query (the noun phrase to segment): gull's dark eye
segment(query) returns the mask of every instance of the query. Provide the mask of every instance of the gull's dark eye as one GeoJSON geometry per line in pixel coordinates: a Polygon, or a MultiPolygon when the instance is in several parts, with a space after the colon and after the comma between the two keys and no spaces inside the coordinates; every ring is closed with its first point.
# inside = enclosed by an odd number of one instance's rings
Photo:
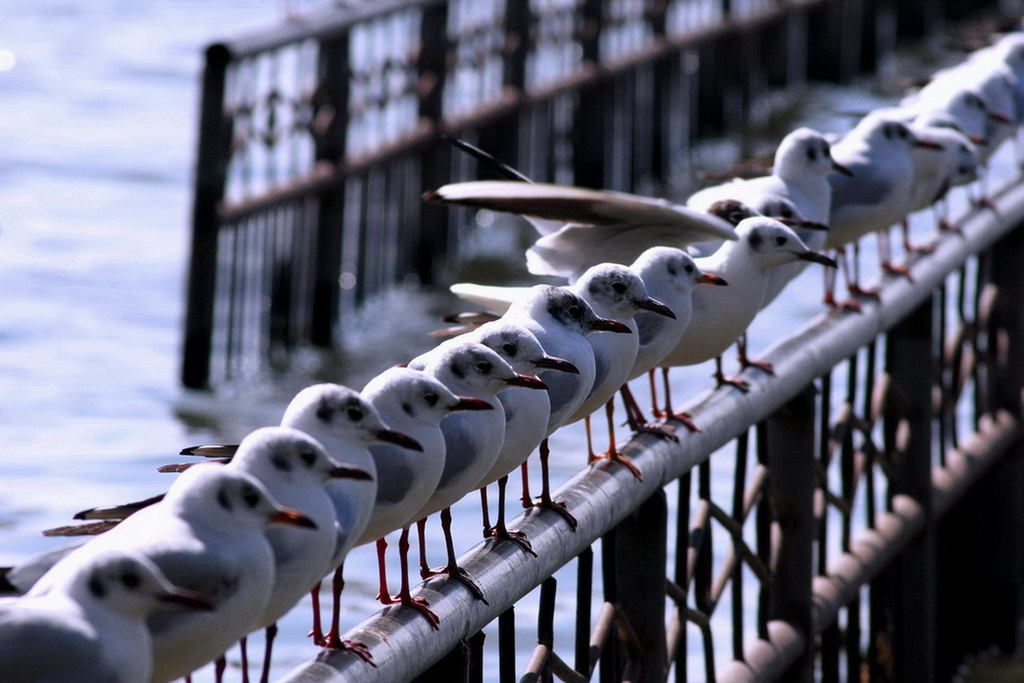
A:
{"type": "Polygon", "coordinates": [[[518,351],[517,347],[514,343],[510,342],[506,342],[501,347],[502,351],[506,356],[510,357],[514,357],[518,351]]]}
{"type": "Polygon", "coordinates": [[[141,584],[141,580],[137,573],[131,572],[126,572],[121,577],[121,581],[124,586],[129,589],[135,589],[141,584]]]}
{"type": "Polygon", "coordinates": [[[95,598],[103,598],[106,594],[106,589],[102,581],[98,577],[94,576],[89,579],[87,585],[89,590],[95,598]]]}
{"type": "Polygon", "coordinates": [[[685,272],[692,275],[694,273],[695,267],[692,265],[688,264],[685,268],[685,272]]]}
{"type": "Polygon", "coordinates": [[[429,393],[424,396],[424,400],[429,406],[433,406],[437,404],[439,400],[439,396],[435,393],[429,393]]]}
{"type": "Polygon", "coordinates": [[[827,157],[831,156],[830,149],[830,145],[826,143],[823,146],[823,154],[826,158],[827,157]]]}
{"type": "Polygon", "coordinates": [[[312,467],[317,460],[317,454],[312,451],[303,451],[299,456],[304,463],[309,467],[312,467]]]}
{"type": "Polygon", "coordinates": [[[258,490],[252,486],[247,484],[242,487],[242,499],[249,508],[255,508],[260,501],[261,496],[258,490]]]}
{"type": "Polygon", "coordinates": [[[788,240],[785,236],[778,236],[775,238],[775,242],[777,246],[781,246],[785,245],[788,240]]]}
{"type": "Polygon", "coordinates": [[[482,374],[488,374],[492,371],[493,367],[491,363],[487,361],[479,361],[476,365],[477,370],[482,374]]]}
{"type": "Polygon", "coordinates": [[[809,161],[814,162],[818,159],[817,149],[811,147],[807,149],[806,154],[809,161]]]}
{"type": "Polygon", "coordinates": [[[273,456],[272,455],[270,462],[275,469],[285,472],[291,471],[291,465],[287,458],[282,455],[278,454],[273,456]]]}
{"type": "Polygon", "coordinates": [[[346,411],[347,416],[351,421],[356,422],[362,420],[364,416],[364,412],[360,408],[353,406],[354,407],[349,407],[346,411]]]}
{"type": "Polygon", "coordinates": [[[793,218],[794,215],[792,210],[787,207],[783,207],[780,212],[780,215],[785,218],[793,218]]]}
{"type": "Polygon", "coordinates": [[[217,494],[216,499],[220,507],[227,511],[231,511],[232,509],[229,496],[226,487],[221,487],[217,494]]]}
{"type": "Polygon", "coordinates": [[[578,318],[582,317],[582,309],[576,305],[572,305],[567,308],[569,314],[574,318],[578,318]]]}
{"type": "Polygon", "coordinates": [[[625,284],[621,282],[616,282],[612,284],[612,289],[617,293],[621,294],[626,292],[627,288],[625,284]]]}

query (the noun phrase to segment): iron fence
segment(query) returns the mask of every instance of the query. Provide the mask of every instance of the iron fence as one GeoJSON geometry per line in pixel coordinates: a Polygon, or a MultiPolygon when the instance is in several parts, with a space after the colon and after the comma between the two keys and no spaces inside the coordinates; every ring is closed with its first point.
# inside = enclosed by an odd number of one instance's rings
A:
{"type": "Polygon", "coordinates": [[[1024,280],[1019,264],[1024,252],[1024,186],[1014,182],[996,197],[997,212],[975,211],[960,221],[962,235],[948,234],[912,266],[913,281],[891,277],[883,282],[880,304],[866,304],[862,313],[827,311],[766,350],[776,376],[753,376],[749,394],[727,388],[706,391],[683,406],[703,428],[672,443],[641,434],[620,447],[644,473],[640,482],[623,468],[587,467],[556,491],[580,523],[573,533],[557,515],[526,513],[510,523],[530,537],[536,558],[509,544],[483,542],[459,558],[489,600],[482,604],[453,580],[431,578],[415,590],[441,619],[439,632],[411,609],[387,607],[345,634],[371,648],[375,667],[344,651],[325,651],[284,678],[288,681],[600,680],[604,681],[949,680],[967,656],[996,644],[1013,651],[1024,592],[1021,582],[1024,506],[1020,485],[1022,358],[1024,314],[1016,299],[1024,280]],[[537,613],[536,648],[528,663],[517,668],[516,636],[526,630],[516,612],[537,613]],[[574,587],[560,591],[555,574],[568,572],[574,587]]]}
{"type": "Polygon", "coordinates": [[[945,13],[963,12],[970,4],[862,0],[381,0],[334,5],[262,33],[209,45],[203,78],[182,373],[184,386],[201,389],[282,360],[298,345],[332,346],[339,326],[369,296],[389,287],[437,283],[458,254],[460,213],[419,202],[420,193],[451,181],[479,177],[476,164],[452,152],[439,135],[450,133],[477,143],[536,178],[585,186],[653,193],[686,171],[686,151],[696,136],[740,129],[758,109],[752,105],[769,89],[804,83],[808,78],[842,80],[873,68],[901,31],[934,29],[945,13]]]}
{"type": "MultiPolygon", "coordinates": [[[[1020,392],[1024,382],[1019,296],[1024,190],[1012,184],[996,198],[999,213],[973,212],[913,268],[914,281],[886,280],[881,302],[860,315],[824,314],[768,350],[777,376],[755,379],[750,394],[708,390],[685,406],[704,428],[672,444],[641,435],[622,447],[645,473],[642,483],[620,469],[586,468],[558,490],[580,523],[575,534],[545,514],[526,514],[514,522],[531,538],[537,557],[489,541],[460,558],[488,597],[487,606],[440,578],[417,588],[442,620],[439,633],[406,609],[386,608],[349,632],[373,651],[376,668],[341,652],[323,652],[286,680],[659,680],[947,680],[966,654],[995,643],[1011,651],[1024,607],[1019,444],[1020,392]],[[515,655],[525,616],[537,619],[536,647],[524,672],[515,655]]],[[[537,178],[645,192],[669,182],[694,137],[740,126],[764,91],[813,78],[843,79],[870,67],[904,29],[925,34],[941,17],[934,3],[826,1],[777,2],[395,1],[354,5],[298,21],[274,32],[214,45],[207,51],[183,376],[186,387],[206,387],[285,356],[298,344],[331,345],[342,317],[383,288],[443,281],[445,265],[457,256],[459,218],[419,201],[420,191],[479,173],[472,161],[451,154],[440,133],[468,137],[537,178]],[[829,49],[807,58],[810,36],[829,49]]]]}

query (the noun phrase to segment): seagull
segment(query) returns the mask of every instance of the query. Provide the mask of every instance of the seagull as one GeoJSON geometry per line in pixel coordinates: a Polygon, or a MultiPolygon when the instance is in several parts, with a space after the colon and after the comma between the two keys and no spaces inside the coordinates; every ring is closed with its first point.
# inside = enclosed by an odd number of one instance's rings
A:
{"type": "MultiPolygon", "coordinates": [[[[635,431],[657,431],[656,426],[647,424],[629,389],[628,381],[652,371],[676,345],[689,324],[692,312],[692,295],[696,286],[702,284],[724,286],[728,283],[716,274],[703,272],[689,254],[682,250],[671,247],[652,247],[644,252],[630,267],[642,279],[649,294],[669,307],[675,315],[669,317],[639,310],[634,317],[638,341],[638,348],[635,360],[621,389],[631,428],[635,431]]],[[[670,402],[667,380],[665,384],[666,401],[670,402]]]]}
{"type": "Polygon", "coordinates": [[[253,431],[242,440],[235,455],[226,467],[244,472],[259,480],[278,503],[299,511],[316,525],[315,531],[290,527],[272,527],[265,531],[275,559],[274,583],[269,600],[256,624],[266,630],[266,643],[261,681],[267,681],[277,620],[285,614],[333,568],[337,546],[345,542],[348,532],[340,527],[335,514],[337,491],[333,500],[327,490],[331,482],[342,479],[368,480],[371,475],[366,471],[337,464],[329,458],[319,442],[304,432],[286,427],[265,427],[253,431]]]}
{"type": "MultiPolygon", "coordinates": [[[[910,110],[914,123],[926,126],[952,128],[966,135],[977,148],[982,176],[984,176],[984,161],[996,148],[995,141],[988,137],[1001,126],[1010,122],[1006,115],[990,108],[990,103],[983,94],[975,88],[961,87],[960,82],[950,82],[954,79],[933,80],[916,93],[909,95],[901,100],[899,107],[910,110]]],[[[976,205],[992,206],[983,187],[980,197],[973,200],[976,205]]]]}
{"type": "MultiPolygon", "coordinates": [[[[479,482],[483,515],[484,538],[510,539],[532,554],[530,543],[521,533],[509,531],[505,523],[505,491],[509,473],[522,465],[546,436],[550,410],[550,402],[547,392],[539,392],[523,387],[509,387],[497,395],[505,416],[505,434],[501,449],[493,465],[479,482]],[[486,486],[498,481],[498,514],[495,526],[490,524],[486,486]]],[[[568,361],[547,355],[537,338],[524,326],[508,320],[498,319],[490,321],[436,347],[434,354],[459,340],[476,341],[493,350],[519,374],[534,376],[543,371],[548,370],[578,374],[578,369],[568,361]]],[[[420,367],[414,361],[409,367],[420,367]]]]}
{"type": "Polygon", "coordinates": [[[833,158],[830,144],[823,134],[811,128],[801,127],[786,135],[777,147],[771,174],[747,179],[739,179],[706,188],[695,193],[687,199],[686,206],[696,210],[707,210],[714,202],[725,199],[739,200],[760,214],[769,215],[770,210],[763,203],[780,198],[786,199],[803,220],[827,225],[830,215],[830,189],[827,179],[836,172],[847,176],[851,171],[833,158]]]}
{"type": "Polygon", "coordinates": [[[590,335],[603,331],[619,334],[633,334],[629,327],[618,321],[598,316],[586,300],[567,288],[551,285],[535,285],[515,298],[504,313],[502,319],[524,326],[533,333],[547,354],[566,360],[578,369],[578,374],[546,370],[539,375],[547,385],[551,409],[545,434],[539,448],[542,471],[542,492],[538,502],[532,502],[524,479],[523,505],[556,510],[575,530],[576,520],[565,508],[563,502],[551,500],[548,467],[549,448],[546,440],[556,429],[565,424],[587,397],[594,385],[596,366],[593,348],[587,339],[590,335]]]}
{"type": "Polygon", "coordinates": [[[799,259],[834,267],[836,262],[822,254],[810,250],[790,228],[769,217],[751,217],[741,221],[736,230],[740,238],[738,242],[726,244],[713,255],[695,261],[701,270],[717,274],[729,283],[726,287],[700,287],[692,293],[692,311],[690,322],[675,347],[659,363],[667,367],[697,364],[716,358],[718,365],[715,376],[719,384],[731,384],[745,390],[745,382],[726,377],[721,373],[720,356],[748,327],[760,309],[772,269],[799,259]]]}
{"type": "MultiPolygon", "coordinates": [[[[910,127],[915,135],[929,139],[943,147],[938,155],[933,150],[914,147],[910,154],[914,169],[914,176],[911,188],[912,196],[910,213],[932,207],[939,229],[944,231],[952,229],[947,219],[948,212],[943,204],[950,189],[972,182],[978,178],[979,163],[976,146],[964,135],[955,129],[940,127],[927,127],[911,122],[910,127]]],[[[910,244],[908,220],[903,218],[903,247],[908,252],[918,249],[910,244]]]]}
{"type": "Polygon", "coordinates": [[[368,448],[374,460],[379,481],[373,513],[357,544],[377,542],[380,583],[379,600],[385,605],[397,602],[419,610],[436,629],[439,620],[423,599],[411,596],[408,579],[407,558],[409,526],[418,520],[417,514],[435,491],[444,467],[446,447],[440,424],[445,417],[454,412],[468,410],[493,410],[493,406],[484,400],[454,394],[442,383],[431,375],[405,367],[392,367],[372,378],[362,389],[361,394],[386,422],[417,441],[423,449],[419,452],[388,443],[373,444],[368,448]],[[402,529],[399,544],[403,585],[397,597],[392,598],[387,587],[385,562],[386,534],[397,529],[402,529]]]}
{"type": "Polygon", "coordinates": [[[603,404],[606,408],[609,438],[609,449],[599,457],[621,464],[638,479],[642,479],[640,471],[616,449],[613,415],[613,397],[626,382],[635,362],[639,348],[639,338],[634,316],[641,311],[649,311],[659,316],[671,319],[675,318],[675,314],[670,307],[650,296],[642,278],[627,266],[606,262],[589,268],[572,287],[573,291],[590,304],[596,314],[605,319],[616,320],[630,330],[631,334],[591,335],[585,337],[593,350],[595,365],[595,379],[583,402],[570,414],[563,424],[570,424],[581,419],[587,420],[588,446],[588,463],[596,459],[589,437],[589,416],[603,404]]]}
{"type": "MultiPolygon", "coordinates": [[[[387,428],[371,405],[353,389],[337,383],[318,383],[307,387],[297,393],[286,407],[280,425],[303,431],[316,439],[334,462],[367,471],[372,480],[333,481],[326,490],[335,504],[336,523],[341,534],[328,572],[334,572],[332,584],[332,623],[326,635],[322,630],[319,605],[319,582],[312,588],[313,624],[311,635],[315,644],[335,649],[349,649],[352,644],[339,639],[340,597],[344,587],[344,570],[342,561],[363,531],[372,515],[378,482],[375,471],[375,463],[368,450],[369,444],[390,443],[412,450],[419,450],[419,444],[405,435],[387,428]]],[[[231,445],[206,445],[183,449],[182,454],[229,458],[238,447],[231,445]]],[[[363,648],[355,653],[364,659],[367,654],[363,648]]]]}
{"type": "Polygon", "coordinates": [[[221,656],[235,641],[257,627],[259,618],[268,603],[274,580],[274,556],[265,533],[271,524],[279,523],[314,529],[316,523],[300,513],[277,504],[259,481],[248,474],[213,463],[203,463],[187,469],[171,484],[164,499],[130,516],[114,528],[71,550],[58,564],[40,578],[26,595],[45,595],[61,584],[65,574],[92,560],[97,554],[111,550],[135,551],[151,560],[173,585],[199,593],[216,608],[203,613],[157,610],[146,619],[153,641],[153,681],[164,682],[178,679],[221,656]]]}
{"type": "Polygon", "coordinates": [[[571,284],[590,266],[603,262],[630,263],[649,246],[660,244],[680,247],[710,240],[736,240],[732,227],[717,216],[660,200],[606,190],[602,191],[570,186],[512,181],[474,181],[446,185],[424,195],[424,201],[472,206],[558,221],[561,226],[557,231],[544,234],[527,250],[527,267],[532,274],[565,277],[571,284]]]}
{"type": "MultiPolygon", "coordinates": [[[[911,209],[914,169],[911,153],[914,148],[928,149],[935,154],[941,153],[942,145],[915,135],[907,125],[884,112],[867,115],[833,147],[836,158],[853,172],[853,177],[835,176],[828,178],[832,188],[832,208],[826,245],[842,255],[847,244],[854,244],[854,267],[851,275],[847,270],[848,289],[852,295],[866,293],[859,287],[857,273],[857,240],[867,232],[883,230],[903,219],[911,209]]],[[[836,305],[829,288],[825,303],[836,305]]],[[[882,266],[891,272],[898,269],[884,261],[882,266]]]]}
{"type": "MultiPolygon", "coordinates": [[[[686,205],[696,209],[705,209],[714,202],[726,199],[738,200],[760,215],[788,219],[781,222],[792,226],[809,249],[816,251],[824,248],[831,212],[832,192],[829,180],[837,175],[848,176],[852,173],[847,166],[837,161],[830,143],[820,131],[805,126],[792,131],[783,138],[776,151],[771,174],[748,179],[740,179],[706,188],[690,196],[686,205]],[[798,218],[794,221],[784,214],[791,210],[798,218]]],[[[775,269],[767,286],[763,306],[770,304],[791,280],[801,273],[807,263],[797,262],[775,269]]],[[[741,364],[760,366],[747,360],[745,339],[740,347],[741,364]]]]}
{"type": "Polygon", "coordinates": [[[505,418],[496,394],[509,387],[525,387],[537,390],[547,388],[545,383],[534,377],[519,374],[495,352],[478,342],[460,341],[436,356],[429,352],[413,363],[423,362],[423,372],[436,378],[457,395],[474,397],[490,404],[493,410],[454,413],[440,423],[446,444],[444,469],[437,487],[416,515],[421,536],[428,516],[440,510],[448,558],[446,567],[438,572],[430,570],[425,561],[421,562],[421,572],[425,577],[439,573],[445,573],[464,584],[479,599],[484,600],[482,593],[457,562],[450,532],[451,517],[450,506],[478,484],[493,465],[501,449],[504,437],[505,418]]]}
{"type": "Polygon", "coordinates": [[[152,671],[152,640],[144,619],[157,609],[210,610],[214,607],[199,594],[173,586],[154,563],[139,553],[111,549],[95,554],[66,573],[59,569],[60,577],[46,594],[0,600],[0,680],[24,683],[70,683],[80,681],[109,681],[113,683],[149,683],[152,671]]]}

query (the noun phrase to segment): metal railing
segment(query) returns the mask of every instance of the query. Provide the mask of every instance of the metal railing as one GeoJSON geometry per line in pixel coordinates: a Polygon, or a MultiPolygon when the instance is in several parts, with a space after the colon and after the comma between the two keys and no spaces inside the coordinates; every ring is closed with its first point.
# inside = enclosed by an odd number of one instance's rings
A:
{"type": "MultiPolygon", "coordinates": [[[[325,652],[285,677],[288,681],[497,680],[855,680],[948,680],[964,656],[995,643],[1011,651],[1024,603],[1024,503],[1020,491],[1020,394],[1024,381],[1021,314],[1024,190],[1012,184],[996,198],[998,213],[975,211],[913,267],[914,281],[888,280],[879,305],[866,304],[863,315],[824,314],[768,350],[777,376],[752,379],[752,392],[707,391],[685,406],[703,428],[673,444],[639,436],[622,447],[644,472],[642,483],[620,468],[586,468],[558,490],[580,523],[574,534],[556,517],[531,512],[512,522],[530,537],[537,558],[506,544],[484,543],[460,558],[489,599],[485,606],[453,583],[434,578],[417,588],[442,620],[438,633],[408,609],[386,608],[346,634],[371,648],[376,668],[342,652],[325,652]],[[537,619],[536,647],[524,671],[515,658],[525,615],[537,619]]],[[[439,2],[370,2],[291,24],[278,32],[211,46],[207,54],[183,381],[202,388],[276,360],[298,344],[331,345],[340,318],[386,287],[436,281],[458,249],[458,218],[419,202],[420,190],[478,175],[475,165],[436,140],[445,131],[473,140],[537,178],[643,192],[670,181],[687,145],[699,134],[733,128],[747,119],[759,93],[807,78],[852,76],[892,45],[894,16],[921,33],[936,19],[936,3],[820,2],[439,2]],[[829,50],[805,59],[811,31],[829,50]],[[747,67],[716,72],[722,61],[747,67]],[[633,131],[627,141],[610,132],[633,131]]]]}
{"type": "Polygon", "coordinates": [[[183,385],[200,389],[286,360],[294,346],[335,344],[339,325],[369,296],[388,288],[438,282],[458,254],[461,213],[420,204],[420,193],[451,181],[479,177],[475,162],[453,153],[439,135],[447,132],[476,142],[536,178],[586,186],[652,193],[681,175],[690,143],[699,135],[740,130],[757,109],[752,104],[769,89],[804,83],[808,78],[842,80],[874,68],[877,58],[890,50],[898,33],[925,33],[965,6],[890,0],[379,0],[331,6],[263,33],[209,45],[204,68],[182,372],[183,385]]]}
{"type": "Polygon", "coordinates": [[[439,632],[411,609],[388,607],[345,634],[371,648],[375,667],[344,651],[325,651],[284,678],[290,682],[328,681],[583,680],[680,681],[861,680],[949,680],[966,656],[997,643],[1012,652],[1024,593],[1024,493],[1021,489],[1021,392],[1024,387],[1024,361],[1018,351],[1024,343],[1024,313],[1018,298],[1024,287],[1024,185],[1014,182],[996,196],[996,212],[976,209],[959,222],[963,234],[948,234],[912,266],[913,280],[888,278],[878,304],[866,303],[862,313],[826,311],[766,351],[776,376],[752,376],[748,395],[728,388],[705,392],[683,406],[703,428],[672,443],[644,434],[621,446],[643,473],[641,482],[622,468],[587,467],[556,491],[580,523],[573,533],[557,515],[527,513],[510,523],[530,537],[536,558],[512,544],[481,543],[459,559],[489,600],[485,605],[454,581],[435,577],[416,588],[440,618],[439,632]],[[516,668],[517,609],[531,592],[538,613],[537,646],[524,674],[516,668]],[[555,574],[567,564],[576,589],[559,591],[555,574]],[[665,487],[676,489],[675,515],[669,515],[665,487]],[[572,642],[554,642],[555,632],[573,632],[572,642]],[[496,631],[497,653],[484,644],[496,631]],[[564,610],[572,611],[573,629],[566,629],[564,610]],[[731,486],[712,481],[732,476],[731,486]]]}

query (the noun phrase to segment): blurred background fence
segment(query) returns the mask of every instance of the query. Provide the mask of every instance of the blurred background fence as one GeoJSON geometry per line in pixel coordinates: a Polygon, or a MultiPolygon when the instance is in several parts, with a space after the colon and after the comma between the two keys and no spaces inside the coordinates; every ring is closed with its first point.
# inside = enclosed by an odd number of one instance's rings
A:
{"type": "Polygon", "coordinates": [[[182,376],[186,388],[212,387],[250,366],[270,363],[298,345],[333,346],[341,322],[370,296],[394,285],[436,284],[457,257],[466,213],[420,203],[420,193],[450,181],[480,178],[476,163],[439,138],[446,132],[474,142],[539,180],[647,193],[663,190],[685,169],[688,146],[699,136],[739,130],[756,112],[759,95],[816,79],[846,80],[874,68],[901,38],[936,34],[945,22],[992,3],[870,0],[378,0],[343,3],[297,18],[274,29],[208,46],[203,84],[182,376]]]}
{"type": "MultiPolygon", "coordinates": [[[[914,281],[887,280],[880,305],[866,304],[863,316],[823,314],[767,350],[777,377],[754,377],[752,392],[707,391],[684,406],[704,429],[673,444],[638,437],[623,447],[645,473],[642,483],[620,468],[586,468],[559,489],[580,524],[574,534],[557,518],[530,513],[513,522],[532,540],[537,558],[489,541],[460,559],[488,596],[487,606],[441,578],[418,587],[442,621],[439,633],[406,609],[385,608],[348,632],[372,649],[376,669],[343,652],[324,652],[286,677],[289,681],[620,680],[949,680],[967,656],[994,645],[1013,651],[1024,606],[1024,498],[1019,454],[1024,327],[1021,311],[1024,195],[1015,178],[995,198],[999,213],[972,211],[962,219],[963,236],[948,235],[914,265],[914,281]],[[514,655],[525,631],[539,643],[525,668],[514,655]],[[560,591],[553,573],[572,566],[574,589],[560,591]],[[732,480],[724,500],[711,477],[732,480]],[[520,599],[535,596],[536,613],[520,599]]],[[[182,380],[190,388],[210,388],[305,345],[330,347],[361,303],[389,287],[440,284],[457,259],[466,213],[420,203],[421,191],[486,175],[439,136],[449,133],[474,142],[537,179],[653,194],[666,191],[685,169],[687,148],[700,137],[740,130],[758,115],[761,95],[821,78],[842,83],[872,69],[901,39],[936,35],[945,23],[994,2],[788,1],[383,0],[339,5],[269,31],[209,46],[205,71],[182,380]]]]}

